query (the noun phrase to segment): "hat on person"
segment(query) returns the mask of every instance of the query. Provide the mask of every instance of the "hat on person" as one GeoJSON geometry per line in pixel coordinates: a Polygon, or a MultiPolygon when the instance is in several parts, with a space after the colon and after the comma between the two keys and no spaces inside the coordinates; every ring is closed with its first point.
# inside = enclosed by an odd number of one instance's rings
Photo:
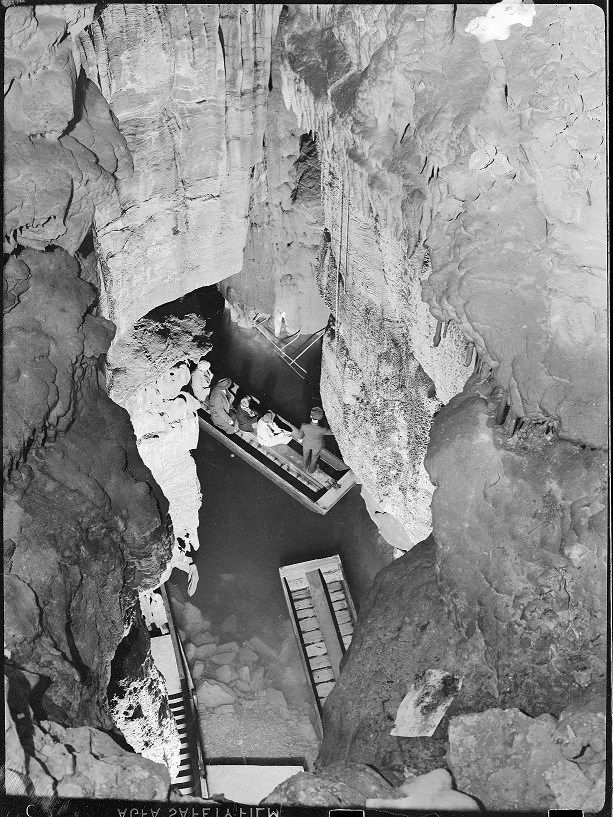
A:
{"type": "Polygon", "coordinates": [[[311,411],[310,414],[311,418],[319,420],[323,418],[324,414],[322,409],[318,407],[314,407],[311,411]]]}
{"type": "Polygon", "coordinates": [[[274,419],[274,415],[272,411],[267,411],[263,416],[262,420],[263,419],[266,421],[271,421],[274,419]]]}
{"type": "Polygon", "coordinates": [[[226,389],[231,386],[232,382],[230,378],[224,377],[218,381],[218,387],[222,389],[226,389]]]}

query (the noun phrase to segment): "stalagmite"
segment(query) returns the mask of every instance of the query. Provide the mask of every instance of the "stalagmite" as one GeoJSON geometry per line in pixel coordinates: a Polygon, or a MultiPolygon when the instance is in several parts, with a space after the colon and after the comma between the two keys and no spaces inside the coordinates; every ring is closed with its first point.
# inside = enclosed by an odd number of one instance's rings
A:
{"type": "Polygon", "coordinates": [[[466,367],[470,366],[473,357],[474,349],[475,348],[474,343],[470,342],[467,347],[465,361],[465,365],[466,367]]]}

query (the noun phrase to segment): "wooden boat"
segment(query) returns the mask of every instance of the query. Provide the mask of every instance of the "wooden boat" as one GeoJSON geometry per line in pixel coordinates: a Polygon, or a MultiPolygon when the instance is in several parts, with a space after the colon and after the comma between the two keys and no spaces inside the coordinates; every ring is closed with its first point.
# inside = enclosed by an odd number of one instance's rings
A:
{"type": "Polygon", "coordinates": [[[340,662],[351,641],[356,621],[356,614],[339,556],[334,556],[295,564],[280,568],[279,572],[295,636],[299,645],[304,669],[310,681],[316,711],[321,714],[323,705],[340,674],[340,662]]]}
{"type": "MultiPolygon", "coordinates": [[[[246,461],[253,467],[312,511],[321,514],[327,513],[356,483],[354,474],[343,461],[325,449],[321,451],[316,471],[311,475],[302,468],[302,446],[298,441],[299,429],[276,414],[275,421],[291,433],[293,438],[287,445],[265,446],[260,444],[254,434],[239,432],[229,435],[215,426],[206,407],[202,407],[199,411],[200,427],[246,461]]],[[[251,402],[258,403],[253,397],[251,402]]]]}
{"type": "Polygon", "coordinates": [[[159,591],[164,605],[150,630],[152,657],[159,671],[163,675],[168,695],[169,707],[176,721],[180,740],[180,765],[178,774],[172,777],[171,784],[183,795],[207,797],[207,789],[204,760],[199,737],[197,709],[193,684],[181,643],[177,635],[166,590],[163,584],[159,591]]]}

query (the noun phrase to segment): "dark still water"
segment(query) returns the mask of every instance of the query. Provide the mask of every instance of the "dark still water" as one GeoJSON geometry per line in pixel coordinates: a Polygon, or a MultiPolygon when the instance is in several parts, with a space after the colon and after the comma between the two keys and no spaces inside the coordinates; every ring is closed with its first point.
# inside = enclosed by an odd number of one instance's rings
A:
{"type": "MultiPolygon", "coordinates": [[[[227,655],[228,666],[199,665],[193,658],[193,672],[228,680],[236,697],[232,705],[206,709],[201,716],[201,732],[207,757],[230,757],[250,751],[253,756],[314,758],[317,751],[316,720],[291,626],[278,571],[284,565],[339,554],[357,609],[378,571],[392,560],[392,548],[383,540],[367,511],[357,484],[324,516],[309,510],[202,429],[198,447],[193,453],[203,494],[199,531],[200,549],[194,556],[200,576],[196,593],[190,600],[210,622],[210,634],[231,651],[255,638],[275,652],[277,659],[266,662],[265,655],[249,668],[252,677],[257,677],[257,666],[261,667],[263,690],[240,696],[236,673],[246,673],[241,652],[227,655]]],[[[186,297],[180,307],[186,311],[197,311],[206,318],[214,348],[208,355],[214,375],[229,377],[266,406],[297,425],[308,419],[310,408],[320,403],[321,340],[299,358],[307,373],[301,378],[278,354],[273,344],[255,329],[242,329],[232,322],[219,293],[210,287],[186,297]]],[[[186,600],[186,575],[174,570],[170,591],[186,600]]],[[[294,356],[309,343],[305,336],[290,346],[294,356]]],[[[328,437],[325,444],[337,454],[333,438],[328,437]]]]}

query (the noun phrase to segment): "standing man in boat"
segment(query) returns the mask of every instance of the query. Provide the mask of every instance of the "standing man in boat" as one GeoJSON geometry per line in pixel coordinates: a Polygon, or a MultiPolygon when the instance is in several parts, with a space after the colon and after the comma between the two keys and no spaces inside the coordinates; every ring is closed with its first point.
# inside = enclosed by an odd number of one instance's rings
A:
{"type": "Polygon", "coordinates": [[[311,422],[301,424],[298,440],[302,443],[303,449],[303,468],[309,473],[315,472],[319,455],[324,445],[324,437],[327,435],[333,435],[332,431],[319,425],[319,421],[323,418],[324,414],[322,408],[316,407],[311,410],[310,414],[311,422]]]}
{"type": "Polygon", "coordinates": [[[230,398],[231,396],[229,390],[232,384],[231,378],[222,377],[212,389],[209,399],[209,408],[212,423],[227,434],[234,434],[238,429],[238,425],[232,414],[230,398]]]}

